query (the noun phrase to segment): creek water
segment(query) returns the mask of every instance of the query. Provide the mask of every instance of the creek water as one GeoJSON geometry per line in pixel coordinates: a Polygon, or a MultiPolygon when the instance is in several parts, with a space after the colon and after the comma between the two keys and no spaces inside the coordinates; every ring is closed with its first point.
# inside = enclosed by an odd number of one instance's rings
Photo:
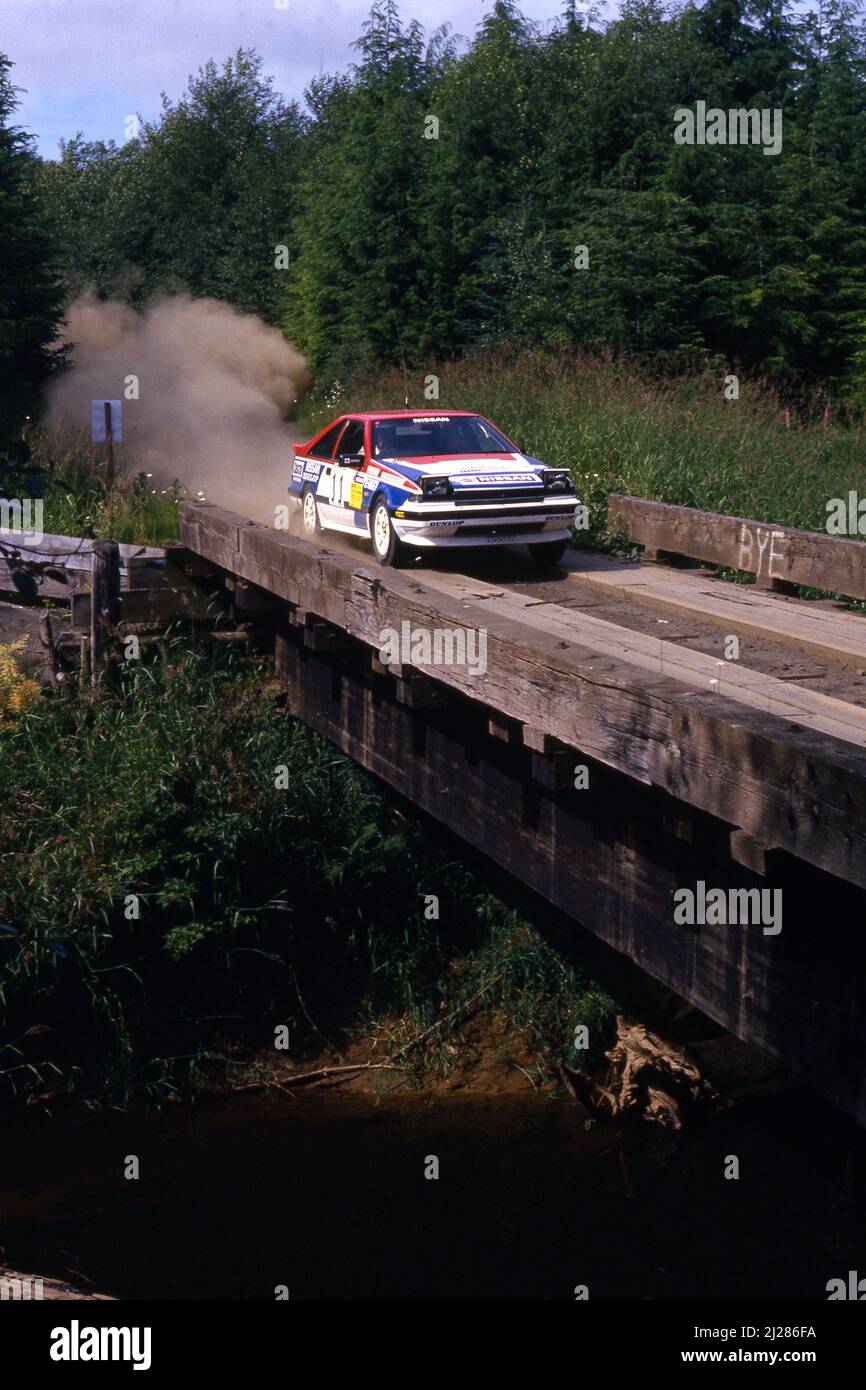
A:
{"type": "Polygon", "coordinates": [[[294,1299],[568,1299],[584,1284],[592,1299],[826,1298],[826,1283],[866,1260],[862,1201],[856,1192],[863,1165],[862,1132],[803,1097],[764,1098],[700,1121],[668,1145],[640,1127],[629,1136],[586,1121],[577,1103],[535,1096],[413,1095],[385,1099],[309,1091],[292,1097],[255,1094],[166,1106],[156,1112],[69,1120],[37,1116],[8,1123],[0,1132],[0,1243],[7,1264],[128,1299],[273,1299],[279,1285],[294,1299]],[[723,1176],[729,1155],[739,1157],[740,1179],[723,1176]],[[123,1177],[132,1156],[138,1159],[139,1178],[123,1177]],[[439,1178],[424,1177],[436,1156],[439,1178]]]}

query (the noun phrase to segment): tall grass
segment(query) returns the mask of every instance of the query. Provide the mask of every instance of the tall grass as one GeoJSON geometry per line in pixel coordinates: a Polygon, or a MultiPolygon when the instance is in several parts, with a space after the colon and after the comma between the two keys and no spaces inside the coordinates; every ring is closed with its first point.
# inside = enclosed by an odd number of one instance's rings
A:
{"type": "Polygon", "coordinates": [[[176,489],[156,489],[149,478],[142,474],[128,476],[120,474],[110,481],[106,476],[105,463],[84,440],[73,441],[61,440],[44,431],[34,432],[32,466],[41,473],[47,484],[44,500],[44,529],[46,533],[156,545],[178,537],[177,503],[182,494],[176,489]]]}
{"type": "MultiPolygon", "coordinates": [[[[427,364],[410,378],[411,399],[420,409],[474,409],[494,420],[524,451],[554,466],[569,468],[590,511],[590,539],[599,539],[605,526],[607,493],[615,491],[810,529],[825,529],[828,499],[847,495],[848,488],[866,488],[866,429],[862,418],[848,419],[823,396],[810,402],[784,402],[769,383],[741,379],[739,400],[725,399],[723,373],[710,371],[688,377],[660,378],[639,362],[560,351],[489,349],[457,361],[427,364]],[[431,374],[439,377],[439,401],[424,401],[424,381],[431,374]]],[[[323,395],[313,394],[301,403],[299,419],[311,432],[339,412],[351,409],[401,406],[405,389],[400,371],[374,369],[323,395]]]]}
{"type": "Polygon", "coordinates": [[[293,1039],[317,1029],[336,1044],[384,1013],[427,1023],[445,1006],[459,1026],[462,1000],[492,975],[490,1001],[547,1051],[567,1050],[574,1023],[605,1012],[604,996],[572,967],[563,967],[530,923],[514,921],[466,869],[455,863],[446,840],[399,815],[366,775],[278,707],[260,669],[176,635],[166,639],[158,657],[126,664],[115,687],[95,697],[46,697],[0,733],[0,1100],[65,1088],[105,1101],[120,1102],[179,1083],[208,1056],[232,1046],[271,1048],[275,1023],[290,1023],[293,1039]],[[440,899],[440,919],[428,923],[423,906],[429,893],[440,899]]]}

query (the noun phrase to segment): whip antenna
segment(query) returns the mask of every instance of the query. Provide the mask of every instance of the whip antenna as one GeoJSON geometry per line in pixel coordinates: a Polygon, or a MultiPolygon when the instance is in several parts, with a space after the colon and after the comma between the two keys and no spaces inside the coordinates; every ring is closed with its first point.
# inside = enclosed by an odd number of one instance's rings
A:
{"type": "Polygon", "coordinates": [[[404,406],[409,409],[409,391],[406,364],[399,324],[395,311],[391,310],[395,323],[400,351],[404,383],[404,406]]]}

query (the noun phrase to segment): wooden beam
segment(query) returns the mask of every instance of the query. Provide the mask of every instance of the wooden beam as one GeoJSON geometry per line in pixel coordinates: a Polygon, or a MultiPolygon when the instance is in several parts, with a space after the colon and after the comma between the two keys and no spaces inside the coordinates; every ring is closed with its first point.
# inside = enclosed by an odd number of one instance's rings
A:
{"type": "Polygon", "coordinates": [[[667,552],[756,574],[760,579],[804,586],[866,600],[866,542],[684,507],[613,493],[608,500],[608,531],[653,550],[667,552]]]}
{"type": "Polygon", "coordinates": [[[775,847],[757,840],[740,829],[735,829],[730,832],[730,849],[732,860],[750,869],[758,875],[763,876],[767,873],[767,865],[768,857],[775,847]]]}
{"type": "MultiPolygon", "coordinates": [[[[95,546],[104,542],[88,538],[72,537],[64,535],[44,534],[37,541],[32,532],[4,529],[0,534],[0,549],[11,548],[32,559],[51,561],[65,561],[68,568],[90,571],[90,557],[95,546]]],[[[111,542],[117,544],[121,567],[131,558],[165,559],[166,549],[161,547],[151,547],[133,543],[111,542]]]]}
{"type": "Polygon", "coordinates": [[[104,675],[109,637],[119,618],[120,572],[118,543],[101,541],[93,544],[90,601],[90,663],[92,684],[98,684],[104,675]]]}
{"type": "Polygon", "coordinates": [[[531,773],[533,780],[550,790],[566,790],[574,788],[575,757],[573,752],[566,750],[554,751],[547,754],[531,750],[531,773]]]}
{"type": "Polygon", "coordinates": [[[410,671],[406,678],[400,677],[395,682],[395,697],[398,703],[414,709],[439,709],[445,704],[446,694],[440,685],[426,677],[410,671]]]}
{"type": "MultiPolygon", "coordinates": [[[[121,590],[116,611],[116,624],[120,626],[129,625],[149,626],[162,625],[173,618],[182,617],[191,620],[204,620],[217,618],[221,610],[213,598],[206,593],[182,589],[146,587],[141,589],[121,590]]],[[[88,630],[92,600],[90,594],[85,592],[73,595],[71,604],[72,626],[74,630],[88,630]]]]}
{"type": "MultiPolygon", "coordinates": [[[[6,530],[0,533],[0,591],[14,595],[22,602],[38,603],[43,598],[67,598],[89,585],[94,547],[103,543],[91,539],[51,535],[44,535],[37,541],[31,533],[6,530]]],[[[165,551],[159,548],[117,543],[121,587],[132,587],[131,575],[164,567],[165,551]]]]}

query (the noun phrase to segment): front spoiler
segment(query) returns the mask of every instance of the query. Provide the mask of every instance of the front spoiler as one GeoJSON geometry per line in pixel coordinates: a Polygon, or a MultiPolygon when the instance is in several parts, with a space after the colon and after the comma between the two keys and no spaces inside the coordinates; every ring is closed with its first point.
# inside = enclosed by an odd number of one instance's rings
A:
{"type": "Polygon", "coordinates": [[[418,548],[441,547],[483,547],[491,545],[531,544],[567,540],[571,534],[568,525],[561,521],[551,519],[529,528],[524,521],[521,525],[512,527],[503,521],[485,528],[477,526],[447,530],[443,528],[425,532],[419,525],[414,526],[397,521],[392,522],[400,540],[418,548]]]}

